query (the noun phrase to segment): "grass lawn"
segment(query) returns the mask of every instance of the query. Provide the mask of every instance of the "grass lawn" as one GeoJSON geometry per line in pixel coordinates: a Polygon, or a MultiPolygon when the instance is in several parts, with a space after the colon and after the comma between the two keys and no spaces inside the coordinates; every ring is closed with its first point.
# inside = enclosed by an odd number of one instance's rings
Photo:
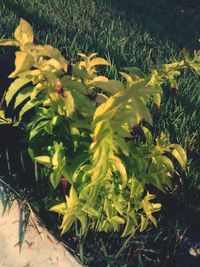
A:
{"type": "MultiPolygon", "coordinates": [[[[9,38],[14,30],[20,18],[24,18],[33,26],[37,43],[47,43],[59,48],[64,55],[73,62],[77,57],[78,52],[90,53],[94,51],[112,61],[112,67],[106,71],[111,78],[117,76],[117,69],[127,66],[138,66],[146,72],[158,62],[168,62],[181,57],[181,49],[185,48],[192,52],[200,48],[198,40],[200,36],[200,4],[198,0],[189,1],[167,0],[80,0],[0,0],[0,38],[9,38]]],[[[159,134],[162,130],[169,132],[170,140],[181,144],[187,151],[189,160],[186,173],[182,173],[174,178],[174,188],[165,195],[159,194],[160,201],[164,204],[157,229],[151,229],[144,234],[136,235],[118,257],[114,258],[124,241],[118,238],[115,233],[108,236],[98,235],[88,237],[83,247],[83,252],[79,251],[79,257],[90,266],[178,266],[176,262],[181,261],[181,255],[179,247],[182,241],[181,237],[183,233],[195,243],[199,237],[197,233],[200,220],[200,196],[199,191],[200,173],[200,80],[197,75],[190,71],[184,72],[178,82],[180,91],[175,92],[166,86],[160,111],[152,110],[154,117],[155,134],[159,134]]],[[[4,61],[8,53],[0,47],[0,56],[4,61]]],[[[181,266],[196,266],[196,260],[189,262],[193,259],[188,258],[188,265],[181,266]]]]}

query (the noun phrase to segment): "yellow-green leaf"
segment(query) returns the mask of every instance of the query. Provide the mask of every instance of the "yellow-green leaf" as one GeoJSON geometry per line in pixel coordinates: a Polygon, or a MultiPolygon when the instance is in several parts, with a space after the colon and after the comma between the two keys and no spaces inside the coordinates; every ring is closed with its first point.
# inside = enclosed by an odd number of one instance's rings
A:
{"type": "Polygon", "coordinates": [[[63,164],[61,170],[60,170],[62,175],[66,178],[69,183],[72,184],[72,172],[70,167],[65,164],[63,164]]]}
{"type": "Polygon", "coordinates": [[[19,46],[19,45],[18,41],[11,39],[3,39],[1,40],[0,41],[0,46],[19,46]]]}
{"type": "Polygon", "coordinates": [[[69,230],[76,218],[75,216],[70,213],[66,213],[68,214],[64,215],[62,223],[60,227],[62,230],[61,235],[62,235],[69,230]]]}
{"type": "Polygon", "coordinates": [[[93,120],[93,123],[97,123],[102,120],[108,120],[112,118],[114,116],[115,112],[120,105],[121,104],[117,102],[115,98],[111,96],[107,101],[102,104],[96,109],[93,120]]]}
{"type": "Polygon", "coordinates": [[[110,65],[110,63],[106,60],[102,58],[98,57],[95,58],[90,61],[90,67],[92,67],[98,65],[110,65]]]}
{"type": "Polygon", "coordinates": [[[14,103],[14,108],[16,108],[20,105],[26,100],[30,97],[32,89],[34,88],[32,87],[26,87],[26,88],[19,92],[19,93],[16,98],[15,105],[14,103]]]}
{"type": "Polygon", "coordinates": [[[65,101],[66,109],[66,113],[67,117],[71,117],[74,111],[74,99],[70,91],[65,91],[66,95],[65,101]]]}
{"type": "Polygon", "coordinates": [[[153,101],[157,108],[159,109],[160,108],[161,100],[161,95],[160,94],[156,94],[154,95],[153,96],[153,101]]]}
{"type": "Polygon", "coordinates": [[[5,116],[5,112],[2,110],[0,110],[0,125],[7,124],[11,124],[12,122],[13,121],[9,118],[6,118],[5,116]]]}
{"type": "Polygon", "coordinates": [[[58,149],[54,154],[52,158],[52,163],[54,167],[58,167],[60,162],[59,153],[58,149]]]}
{"type": "Polygon", "coordinates": [[[38,104],[36,102],[35,104],[30,101],[26,102],[26,103],[21,110],[19,114],[19,118],[21,121],[21,119],[25,113],[32,109],[33,108],[38,104]]]}
{"type": "Polygon", "coordinates": [[[60,182],[61,180],[60,173],[56,171],[55,171],[51,173],[50,177],[50,181],[54,189],[56,189],[56,188],[60,182]]]}
{"type": "Polygon", "coordinates": [[[96,100],[96,102],[100,104],[105,103],[108,99],[108,98],[105,94],[97,93],[96,100]]]}
{"type": "Polygon", "coordinates": [[[176,144],[172,144],[171,147],[173,148],[172,155],[176,158],[180,165],[184,170],[185,166],[187,160],[187,156],[185,151],[180,145],[176,144]]]}
{"type": "Polygon", "coordinates": [[[49,165],[47,166],[51,165],[52,159],[51,161],[51,157],[47,156],[38,156],[34,158],[37,162],[42,163],[40,164],[49,165]]]}
{"type": "Polygon", "coordinates": [[[19,78],[17,79],[12,83],[8,89],[7,94],[6,92],[6,96],[5,98],[7,106],[8,106],[13,97],[23,86],[31,81],[31,79],[29,78],[19,78]]]}
{"type": "Polygon", "coordinates": [[[87,205],[84,205],[82,209],[83,211],[92,216],[98,217],[99,216],[99,212],[97,211],[93,208],[87,205]]]}
{"type": "Polygon", "coordinates": [[[152,203],[152,213],[155,212],[160,211],[161,207],[161,204],[159,203],[152,203]]]}
{"type": "Polygon", "coordinates": [[[73,186],[72,186],[70,190],[69,198],[68,196],[67,199],[67,204],[68,208],[72,208],[75,207],[78,202],[78,197],[76,192],[73,186]]]}
{"type": "Polygon", "coordinates": [[[23,19],[21,19],[20,22],[19,26],[16,29],[14,33],[14,36],[19,43],[23,46],[28,43],[33,43],[33,38],[34,38],[33,34],[33,30],[31,26],[28,22],[23,19]]]}
{"type": "Polygon", "coordinates": [[[118,216],[114,216],[110,218],[111,221],[112,219],[112,221],[117,223],[119,224],[123,224],[126,222],[123,220],[124,219],[118,216]]]}
{"type": "Polygon", "coordinates": [[[167,73],[168,72],[171,70],[176,70],[174,69],[179,68],[183,66],[184,66],[185,62],[184,64],[184,60],[181,60],[179,63],[179,61],[167,64],[163,64],[163,66],[167,73]]]}
{"type": "Polygon", "coordinates": [[[133,81],[132,77],[126,73],[124,72],[119,72],[122,76],[122,77],[126,79],[127,82],[132,83],[133,81]]]}
{"type": "Polygon", "coordinates": [[[72,92],[72,90],[80,92],[83,94],[87,94],[88,93],[87,90],[86,86],[81,82],[80,82],[73,80],[69,79],[68,76],[64,76],[61,80],[61,81],[63,88],[70,89],[72,92]]]}
{"type": "Polygon", "coordinates": [[[149,201],[155,199],[156,195],[152,194],[151,195],[148,191],[144,199],[146,200],[144,201],[149,201]]]}
{"type": "Polygon", "coordinates": [[[128,215],[126,226],[122,234],[122,237],[124,237],[130,234],[135,231],[135,223],[133,219],[129,216],[128,215]]]}
{"type": "Polygon", "coordinates": [[[80,221],[81,225],[81,234],[84,234],[86,232],[88,224],[87,215],[83,212],[79,212],[75,214],[79,221],[80,221]]]}
{"type": "Polygon", "coordinates": [[[148,221],[145,216],[141,215],[141,219],[140,232],[142,232],[146,229],[148,225],[148,221]]]}
{"type": "Polygon", "coordinates": [[[87,55],[85,55],[85,54],[80,52],[81,53],[78,53],[79,56],[85,59],[86,57],[87,59],[87,55]]]}
{"type": "Polygon", "coordinates": [[[135,67],[124,67],[123,69],[129,72],[129,73],[132,77],[136,77],[143,78],[146,76],[144,74],[139,68],[135,67]]]}
{"type": "Polygon", "coordinates": [[[112,79],[114,80],[110,80],[103,76],[99,76],[95,78],[94,78],[92,82],[93,85],[98,88],[102,89],[102,90],[111,94],[114,94],[118,92],[124,91],[124,87],[122,83],[119,81],[112,79]]]}
{"type": "Polygon", "coordinates": [[[123,164],[119,158],[113,155],[113,156],[110,157],[110,160],[111,162],[119,173],[120,173],[123,185],[125,185],[127,182],[127,174],[125,166],[123,164]]]}
{"type": "Polygon", "coordinates": [[[15,64],[15,68],[14,72],[12,72],[9,76],[9,78],[14,78],[20,73],[28,70],[33,66],[34,62],[34,61],[33,57],[29,55],[25,52],[19,51],[16,52],[15,64]]]}
{"type": "Polygon", "coordinates": [[[50,207],[50,211],[56,212],[61,214],[65,214],[64,213],[67,209],[66,203],[64,201],[63,203],[56,205],[51,208],[50,207]]]}
{"type": "Polygon", "coordinates": [[[150,214],[149,216],[148,214],[148,219],[153,223],[156,228],[157,226],[157,219],[156,221],[155,217],[150,214]]]}
{"type": "Polygon", "coordinates": [[[111,202],[107,199],[105,199],[104,204],[104,210],[106,213],[106,215],[108,218],[109,219],[112,217],[113,209],[111,205],[111,202]]]}
{"type": "Polygon", "coordinates": [[[174,171],[174,167],[172,162],[168,157],[161,155],[158,156],[157,157],[156,155],[155,160],[159,162],[160,161],[165,167],[166,165],[166,167],[172,174],[174,171]]]}
{"type": "Polygon", "coordinates": [[[141,127],[144,133],[146,140],[147,144],[152,144],[153,140],[152,134],[150,130],[147,128],[143,126],[141,127]]]}
{"type": "Polygon", "coordinates": [[[137,99],[136,100],[130,103],[128,107],[132,107],[131,108],[133,112],[132,122],[133,126],[136,125],[138,125],[142,119],[145,119],[151,126],[152,124],[152,118],[148,108],[147,107],[141,100],[137,99]]]}

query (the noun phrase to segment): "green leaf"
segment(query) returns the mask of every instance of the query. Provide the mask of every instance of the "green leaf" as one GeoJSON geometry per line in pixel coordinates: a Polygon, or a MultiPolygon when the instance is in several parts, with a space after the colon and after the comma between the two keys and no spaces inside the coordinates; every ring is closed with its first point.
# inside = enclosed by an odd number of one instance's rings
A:
{"type": "Polygon", "coordinates": [[[92,216],[97,217],[99,216],[99,212],[95,210],[95,209],[90,206],[86,205],[84,205],[82,209],[82,211],[83,211],[92,216]]]}
{"type": "Polygon", "coordinates": [[[168,157],[161,155],[155,157],[156,161],[158,160],[160,162],[165,166],[166,166],[166,167],[172,174],[174,171],[174,167],[172,162],[168,157]]]}
{"type": "Polygon", "coordinates": [[[44,123],[43,121],[41,122],[35,127],[31,130],[29,137],[29,141],[30,141],[38,134],[43,131],[44,131],[44,129],[47,123],[46,120],[44,123]]]}
{"type": "Polygon", "coordinates": [[[59,116],[54,116],[51,121],[52,125],[55,126],[60,124],[62,120],[63,119],[59,116]]]}
{"type": "Polygon", "coordinates": [[[100,225],[99,226],[99,230],[101,231],[108,232],[110,228],[110,222],[109,224],[108,220],[104,220],[102,224],[100,225]]]}
{"type": "Polygon", "coordinates": [[[134,97],[136,99],[143,97],[144,98],[155,95],[156,94],[162,94],[162,90],[161,87],[157,86],[153,87],[152,86],[148,86],[145,81],[139,81],[131,85],[127,92],[130,98],[134,97]]]}
{"type": "Polygon", "coordinates": [[[135,125],[138,125],[142,119],[145,119],[151,126],[152,124],[152,118],[148,108],[147,107],[141,100],[138,99],[129,104],[132,108],[134,117],[134,121],[135,125]]]}
{"type": "Polygon", "coordinates": [[[108,79],[104,76],[99,76],[95,78],[94,78],[92,82],[93,85],[98,88],[102,89],[102,90],[111,94],[114,94],[118,92],[124,91],[124,87],[122,83],[120,81],[114,80],[110,80],[108,79]]]}
{"type": "Polygon", "coordinates": [[[131,190],[130,194],[131,198],[135,198],[133,197],[140,198],[142,196],[144,189],[142,183],[138,181],[138,180],[133,177],[130,179],[131,185],[131,190]]]}
{"type": "Polygon", "coordinates": [[[51,121],[47,121],[45,125],[44,130],[50,135],[54,134],[53,133],[53,125],[51,121]]]}
{"type": "Polygon", "coordinates": [[[88,224],[87,215],[83,212],[78,212],[76,213],[75,214],[76,218],[77,217],[81,224],[81,233],[82,235],[86,232],[88,224]]]}
{"type": "Polygon", "coordinates": [[[26,100],[30,97],[32,89],[34,88],[32,87],[28,87],[19,92],[16,98],[14,106],[15,109],[26,100]]]}
{"type": "Polygon", "coordinates": [[[129,155],[129,147],[127,143],[124,139],[124,138],[119,135],[116,137],[116,146],[118,146],[121,150],[124,155],[128,157],[129,155]]]}
{"type": "MultiPolygon", "coordinates": [[[[95,107],[89,99],[88,97],[77,91],[72,91],[72,95],[74,99],[75,103],[74,104],[76,108],[76,110],[77,110],[85,116],[86,116],[90,115],[91,117],[95,110],[95,107]]],[[[86,125],[86,120],[85,123],[86,125]]],[[[77,128],[79,128],[78,126],[77,128]]]]}
{"type": "Polygon", "coordinates": [[[99,93],[97,93],[96,100],[97,103],[101,104],[107,101],[108,99],[108,98],[105,94],[99,93]]]}
{"type": "Polygon", "coordinates": [[[107,199],[105,199],[104,204],[104,210],[106,213],[107,218],[110,219],[112,217],[113,209],[111,205],[111,202],[107,199]]]}
{"type": "Polygon", "coordinates": [[[66,178],[69,183],[72,184],[73,183],[72,180],[73,182],[72,177],[72,173],[71,168],[64,163],[61,168],[60,170],[62,175],[66,178]]]}
{"type": "Polygon", "coordinates": [[[119,158],[115,156],[111,156],[110,159],[111,163],[113,164],[117,171],[119,171],[119,172],[121,175],[122,182],[124,186],[126,185],[127,181],[127,176],[126,169],[124,165],[119,158]]]}
{"type": "Polygon", "coordinates": [[[87,73],[85,69],[84,70],[79,67],[78,64],[74,64],[72,65],[73,67],[72,66],[73,71],[73,75],[77,76],[78,78],[89,79],[90,79],[90,77],[88,73],[87,73]]]}
{"type": "Polygon", "coordinates": [[[123,69],[129,72],[129,74],[133,77],[137,76],[136,77],[144,78],[146,76],[144,74],[139,68],[135,67],[124,67],[123,69]]]}
{"type": "Polygon", "coordinates": [[[87,93],[87,88],[83,83],[69,79],[69,78],[65,76],[61,79],[61,83],[63,87],[64,88],[65,88],[71,91],[77,91],[83,94],[87,94],[88,92],[87,93]]]}
{"type": "Polygon", "coordinates": [[[88,153],[82,153],[84,154],[79,154],[75,157],[74,158],[72,163],[71,166],[72,171],[74,172],[78,169],[88,161],[90,157],[89,157],[88,153]]]}
{"type": "Polygon", "coordinates": [[[50,176],[50,181],[54,189],[56,189],[56,188],[59,184],[61,180],[61,177],[59,172],[55,171],[56,172],[52,172],[50,176]]]}
{"type": "Polygon", "coordinates": [[[118,133],[123,137],[131,137],[131,135],[128,123],[126,123],[122,124],[120,120],[118,121],[112,120],[111,124],[117,134],[118,133]]]}
{"type": "Polygon", "coordinates": [[[190,65],[199,75],[200,73],[200,64],[198,63],[190,63],[190,65]]]}
{"type": "Polygon", "coordinates": [[[62,146],[58,147],[58,148],[56,147],[55,149],[56,151],[53,156],[52,161],[53,167],[56,168],[60,167],[61,168],[66,162],[65,152],[62,146]]]}
{"type": "Polygon", "coordinates": [[[36,103],[34,103],[30,101],[28,101],[23,107],[20,112],[19,115],[19,120],[21,120],[21,119],[26,112],[27,112],[36,106],[36,103]]]}
{"type": "Polygon", "coordinates": [[[19,78],[17,79],[12,83],[8,89],[7,94],[6,92],[6,96],[5,98],[7,106],[8,106],[10,102],[14,96],[23,86],[31,81],[31,79],[29,78],[19,78]]]}

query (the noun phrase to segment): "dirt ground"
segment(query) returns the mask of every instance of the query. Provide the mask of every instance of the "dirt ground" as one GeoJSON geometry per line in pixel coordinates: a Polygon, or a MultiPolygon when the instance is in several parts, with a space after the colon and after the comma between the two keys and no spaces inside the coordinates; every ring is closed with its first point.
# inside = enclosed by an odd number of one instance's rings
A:
{"type": "Polygon", "coordinates": [[[1,217],[2,211],[2,205],[0,200],[0,267],[66,267],[82,267],[71,254],[44,228],[40,226],[34,228],[32,224],[28,228],[22,248],[21,253],[19,253],[18,237],[18,233],[19,211],[18,205],[15,201],[9,213],[5,213],[3,217],[1,217]],[[40,233],[39,235],[38,230],[40,233]]]}

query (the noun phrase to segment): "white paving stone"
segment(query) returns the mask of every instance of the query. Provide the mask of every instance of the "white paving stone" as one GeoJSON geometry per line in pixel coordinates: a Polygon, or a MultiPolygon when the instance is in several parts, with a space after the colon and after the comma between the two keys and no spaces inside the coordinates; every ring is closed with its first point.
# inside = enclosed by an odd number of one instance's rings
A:
{"type": "MultiPolygon", "coordinates": [[[[43,227],[39,228],[39,232],[43,232],[39,235],[35,227],[31,226],[28,228],[22,248],[21,252],[19,255],[18,236],[18,230],[19,210],[17,202],[15,202],[12,207],[9,213],[5,213],[3,217],[0,218],[0,267],[82,267],[71,254],[43,227]]],[[[2,212],[2,204],[0,200],[0,216],[1,216],[2,212]]]]}

